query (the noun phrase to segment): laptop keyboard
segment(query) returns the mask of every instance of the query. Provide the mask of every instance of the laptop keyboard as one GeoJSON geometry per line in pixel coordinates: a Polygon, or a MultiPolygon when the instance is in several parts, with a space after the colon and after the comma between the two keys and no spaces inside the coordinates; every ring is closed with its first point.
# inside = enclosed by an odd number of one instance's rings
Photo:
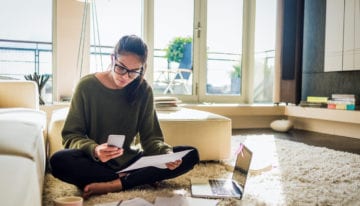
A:
{"type": "Polygon", "coordinates": [[[234,190],[234,186],[232,182],[231,181],[223,180],[218,180],[210,179],[209,181],[211,188],[212,192],[217,195],[236,195],[236,192],[234,190]]]}

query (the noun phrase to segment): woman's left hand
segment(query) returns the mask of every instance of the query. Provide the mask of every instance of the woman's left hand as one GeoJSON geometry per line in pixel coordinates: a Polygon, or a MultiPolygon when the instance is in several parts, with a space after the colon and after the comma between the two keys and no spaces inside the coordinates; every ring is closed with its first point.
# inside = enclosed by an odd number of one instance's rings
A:
{"type": "Polygon", "coordinates": [[[173,162],[170,162],[166,163],[167,168],[171,170],[173,170],[180,166],[180,165],[182,162],[181,158],[180,160],[177,160],[173,162]]]}

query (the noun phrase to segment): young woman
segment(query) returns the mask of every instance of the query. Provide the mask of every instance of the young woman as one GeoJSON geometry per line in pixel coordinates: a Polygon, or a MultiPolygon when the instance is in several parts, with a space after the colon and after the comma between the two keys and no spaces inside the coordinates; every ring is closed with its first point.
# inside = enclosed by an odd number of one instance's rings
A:
{"type": "Polygon", "coordinates": [[[112,62],[107,71],[88,75],[82,78],[77,87],[71,101],[71,105],[62,131],[64,150],[59,151],[50,158],[50,165],[54,176],[64,181],[75,185],[83,190],[83,197],[87,198],[94,194],[102,194],[124,190],[143,184],[152,184],[158,181],[176,177],[190,171],[199,161],[198,149],[187,146],[180,146],[172,147],[165,143],[153,103],[153,90],[143,77],[146,70],[146,64],[148,51],[147,46],[140,38],[134,35],[122,37],[116,45],[112,57],[112,62]],[[179,160],[167,163],[167,168],[147,167],[124,173],[117,174],[116,172],[126,167],[142,156],[163,154],[182,151],[192,149],[186,156],[179,160]],[[116,134],[125,135],[125,140],[122,149],[107,145],[107,139],[110,134],[116,134]],[[134,139],[138,134],[141,145],[141,150],[134,147],[134,139]]]}

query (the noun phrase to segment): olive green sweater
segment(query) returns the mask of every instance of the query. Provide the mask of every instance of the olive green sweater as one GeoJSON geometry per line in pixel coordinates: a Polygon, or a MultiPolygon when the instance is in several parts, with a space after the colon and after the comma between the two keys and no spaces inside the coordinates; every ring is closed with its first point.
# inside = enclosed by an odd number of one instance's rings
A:
{"type": "Polygon", "coordinates": [[[96,78],[93,73],[82,78],[77,87],[73,96],[68,114],[62,132],[64,147],[80,149],[84,151],[95,160],[94,154],[94,150],[97,145],[107,142],[108,134],[118,134],[125,135],[125,141],[123,147],[124,151],[123,155],[107,162],[113,169],[120,169],[124,167],[130,159],[140,153],[140,150],[134,147],[134,138],[139,133],[141,146],[145,155],[162,154],[172,150],[170,146],[165,143],[154,107],[152,89],[145,80],[141,85],[139,89],[143,91],[133,104],[128,103],[126,96],[126,90],[128,86],[123,89],[111,89],[107,88],[96,78]]]}

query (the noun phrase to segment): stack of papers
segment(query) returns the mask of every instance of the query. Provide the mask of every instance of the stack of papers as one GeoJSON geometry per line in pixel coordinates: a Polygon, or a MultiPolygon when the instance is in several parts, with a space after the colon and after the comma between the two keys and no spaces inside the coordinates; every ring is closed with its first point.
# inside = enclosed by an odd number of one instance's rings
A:
{"type": "Polygon", "coordinates": [[[179,110],[180,108],[178,104],[181,103],[181,99],[180,101],[177,97],[164,96],[160,96],[162,97],[156,97],[154,98],[155,108],[158,110],[179,110]]]}

